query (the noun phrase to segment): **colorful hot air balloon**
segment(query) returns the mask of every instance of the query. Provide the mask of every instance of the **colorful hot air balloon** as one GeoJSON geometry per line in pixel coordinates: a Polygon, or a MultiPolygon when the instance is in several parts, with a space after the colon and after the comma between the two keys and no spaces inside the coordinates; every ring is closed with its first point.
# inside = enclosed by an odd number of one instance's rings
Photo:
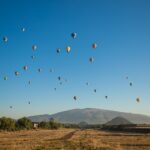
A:
{"type": "Polygon", "coordinates": [[[18,76],[19,74],[18,70],[17,72],[16,70],[15,75],[18,76]]]}
{"type": "Polygon", "coordinates": [[[9,79],[8,78],[7,76],[4,76],[4,79],[5,81],[9,79]]]}
{"type": "Polygon", "coordinates": [[[38,71],[39,72],[43,71],[39,68],[38,71]]]}
{"type": "Polygon", "coordinates": [[[27,31],[26,30],[26,28],[22,27],[21,30],[23,32],[27,31]]]}
{"type": "Polygon", "coordinates": [[[58,80],[61,80],[61,77],[59,75],[58,80]]]}
{"type": "Polygon", "coordinates": [[[73,99],[76,100],[77,100],[77,96],[74,96],[73,99]]]}
{"type": "Polygon", "coordinates": [[[54,73],[54,69],[50,69],[51,74],[53,71],[54,73]]]}
{"type": "Polygon", "coordinates": [[[77,33],[73,32],[72,34],[71,32],[71,36],[74,40],[77,36],[77,33]]]}
{"type": "Polygon", "coordinates": [[[109,96],[105,96],[106,100],[108,97],[109,96]]]}
{"type": "Polygon", "coordinates": [[[3,41],[6,43],[8,42],[8,37],[4,36],[6,37],[3,37],[3,41]]]}
{"type": "Polygon", "coordinates": [[[26,71],[28,68],[28,66],[24,66],[23,69],[26,71]]]}
{"type": "Polygon", "coordinates": [[[35,57],[33,54],[31,57],[34,61],[35,57]]]}
{"type": "Polygon", "coordinates": [[[136,98],[136,100],[139,104],[140,101],[140,98],[138,98],[140,97],[136,98]]]}
{"type": "Polygon", "coordinates": [[[29,86],[31,83],[31,81],[28,81],[29,86]]]}
{"type": "Polygon", "coordinates": [[[68,47],[67,45],[66,50],[68,54],[71,50],[71,47],[69,46],[68,47]]]}
{"type": "Polygon", "coordinates": [[[97,44],[95,43],[93,43],[92,46],[92,48],[95,48],[93,49],[97,48],[97,44]]]}
{"type": "Polygon", "coordinates": [[[89,62],[92,62],[90,63],[94,62],[94,58],[92,57],[90,57],[89,60],[89,62]]]}
{"type": "Polygon", "coordinates": [[[33,45],[32,47],[33,51],[37,50],[37,45],[33,45]]]}
{"type": "Polygon", "coordinates": [[[55,52],[60,53],[61,49],[59,48],[55,50],[57,51],[55,52]]]}
{"type": "Polygon", "coordinates": [[[131,81],[129,84],[131,87],[133,85],[131,81]]]}

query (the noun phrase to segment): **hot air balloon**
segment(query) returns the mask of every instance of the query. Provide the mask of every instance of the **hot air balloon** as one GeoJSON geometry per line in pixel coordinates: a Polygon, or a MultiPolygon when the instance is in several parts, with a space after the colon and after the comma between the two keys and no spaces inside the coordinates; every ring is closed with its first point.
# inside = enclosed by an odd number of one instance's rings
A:
{"type": "Polygon", "coordinates": [[[77,96],[74,96],[73,99],[76,100],[77,100],[77,96]]]}
{"type": "Polygon", "coordinates": [[[97,44],[95,43],[93,43],[92,46],[92,48],[95,48],[93,49],[97,48],[97,44]]]}
{"type": "Polygon", "coordinates": [[[131,87],[133,85],[131,81],[129,84],[131,87]]]}
{"type": "Polygon", "coordinates": [[[32,47],[33,51],[37,50],[37,45],[33,45],[32,47]]]}
{"type": "Polygon", "coordinates": [[[18,76],[19,74],[18,70],[17,72],[16,70],[15,75],[18,76]]]}
{"type": "Polygon", "coordinates": [[[28,101],[28,104],[30,104],[30,101],[28,101]]]}
{"type": "Polygon", "coordinates": [[[94,90],[95,94],[97,91],[95,88],[94,90]]]}
{"type": "Polygon", "coordinates": [[[60,53],[61,49],[59,48],[55,50],[57,51],[55,52],[60,53]]]}
{"type": "Polygon", "coordinates": [[[126,78],[128,81],[128,76],[126,78]]]}
{"type": "Polygon", "coordinates": [[[59,75],[58,80],[61,80],[61,77],[59,75]]]}
{"type": "Polygon", "coordinates": [[[39,68],[38,71],[39,72],[43,71],[39,68]]]}
{"type": "Polygon", "coordinates": [[[4,78],[5,81],[9,79],[8,78],[6,75],[4,78]]]}
{"type": "Polygon", "coordinates": [[[28,66],[24,66],[23,69],[26,71],[28,68],[28,66]]]}
{"type": "Polygon", "coordinates": [[[33,54],[31,57],[34,61],[35,57],[33,54]]]}
{"type": "Polygon", "coordinates": [[[22,27],[24,28],[21,28],[21,31],[24,32],[26,31],[26,28],[22,27]]]}
{"type": "Polygon", "coordinates": [[[136,100],[139,104],[140,101],[140,98],[138,98],[140,97],[136,98],[136,100]]]}
{"type": "Polygon", "coordinates": [[[14,107],[11,106],[8,108],[12,109],[14,107]]]}
{"type": "Polygon", "coordinates": [[[92,57],[90,57],[89,60],[91,63],[94,62],[94,58],[92,57]]]}
{"type": "Polygon", "coordinates": [[[50,69],[51,74],[53,72],[55,71],[52,69],[50,69]]]}
{"type": "Polygon", "coordinates": [[[108,97],[109,96],[105,96],[106,100],[108,97]]]}
{"type": "Polygon", "coordinates": [[[89,84],[87,81],[86,83],[87,87],[89,84]]]}
{"type": "Polygon", "coordinates": [[[73,32],[72,34],[71,32],[71,36],[74,40],[77,36],[77,33],[73,32]]]}
{"type": "Polygon", "coordinates": [[[8,37],[4,36],[6,37],[3,37],[3,41],[6,43],[8,42],[8,37]]]}
{"type": "Polygon", "coordinates": [[[69,53],[71,49],[70,45],[69,47],[68,45],[66,48],[67,53],[69,53]]]}
{"type": "Polygon", "coordinates": [[[29,86],[31,83],[31,81],[28,81],[29,86]]]}
{"type": "Polygon", "coordinates": [[[56,88],[53,89],[56,91],[56,88]]]}

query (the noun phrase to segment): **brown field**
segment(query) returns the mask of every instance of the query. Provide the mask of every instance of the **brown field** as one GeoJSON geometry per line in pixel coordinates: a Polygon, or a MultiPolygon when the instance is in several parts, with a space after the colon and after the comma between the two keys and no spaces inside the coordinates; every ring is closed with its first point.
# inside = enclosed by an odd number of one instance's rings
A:
{"type": "Polygon", "coordinates": [[[0,132],[0,150],[52,150],[150,150],[150,134],[145,134],[123,133],[116,133],[95,130],[91,130],[69,129],[60,129],[58,130],[35,130],[25,131],[7,132],[3,132],[5,131],[0,132]]]}

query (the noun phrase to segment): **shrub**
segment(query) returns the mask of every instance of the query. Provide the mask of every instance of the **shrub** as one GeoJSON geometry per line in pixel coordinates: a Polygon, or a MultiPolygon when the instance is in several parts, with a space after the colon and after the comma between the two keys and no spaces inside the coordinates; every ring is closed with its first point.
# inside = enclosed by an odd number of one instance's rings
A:
{"type": "Polygon", "coordinates": [[[15,120],[14,120],[10,118],[9,118],[4,117],[0,118],[0,129],[10,131],[12,131],[16,129],[16,124],[15,120]]]}
{"type": "Polygon", "coordinates": [[[61,124],[56,122],[52,120],[53,121],[49,121],[49,128],[52,129],[57,129],[61,127],[61,124]]]}
{"type": "Polygon", "coordinates": [[[25,117],[22,118],[17,121],[17,125],[18,129],[32,129],[33,128],[33,124],[32,124],[31,120],[25,117]]]}
{"type": "Polygon", "coordinates": [[[39,123],[39,127],[44,129],[48,129],[49,128],[49,124],[50,123],[46,122],[43,121],[39,123]]]}

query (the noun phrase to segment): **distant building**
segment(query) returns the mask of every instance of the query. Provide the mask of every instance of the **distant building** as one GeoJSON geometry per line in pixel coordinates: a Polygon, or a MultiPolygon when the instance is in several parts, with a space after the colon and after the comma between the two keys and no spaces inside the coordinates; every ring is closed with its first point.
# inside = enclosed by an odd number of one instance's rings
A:
{"type": "Polygon", "coordinates": [[[37,129],[39,126],[39,122],[32,122],[33,124],[33,128],[37,129]]]}

